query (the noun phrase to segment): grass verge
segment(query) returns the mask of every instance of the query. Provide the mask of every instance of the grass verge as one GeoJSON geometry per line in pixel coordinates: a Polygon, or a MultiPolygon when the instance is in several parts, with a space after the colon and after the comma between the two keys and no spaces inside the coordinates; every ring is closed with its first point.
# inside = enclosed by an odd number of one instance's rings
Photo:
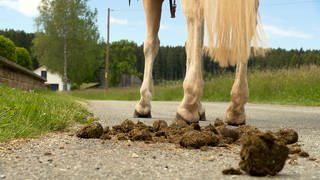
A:
{"type": "Polygon", "coordinates": [[[83,123],[87,121],[90,114],[82,107],[74,101],[74,98],[68,96],[46,91],[24,91],[12,88],[10,88],[0,85],[0,142],[9,141],[15,138],[33,137],[51,131],[59,131],[63,130],[74,123],[79,122],[83,123]]]}
{"type": "MultiPolygon", "coordinates": [[[[258,71],[252,71],[248,72],[249,94],[249,102],[254,103],[282,104],[291,105],[320,106],[320,67],[316,66],[310,66],[293,69],[258,71]]],[[[234,79],[234,74],[227,74],[219,76],[214,76],[205,81],[205,86],[202,100],[211,102],[222,101],[226,102],[230,100],[230,92],[234,79]]],[[[140,97],[139,92],[139,87],[132,87],[130,88],[110,88],[107,90],[87,90],[70,92],[69,95],[93,100],[139,100],[140,97]]],[[[171,101],[175,100],[180,101],[183,96],[182,81],[178,81],[176,82],[166,82],[155,86],[153,100],[157,101],[160,100],[171,101]]]]}

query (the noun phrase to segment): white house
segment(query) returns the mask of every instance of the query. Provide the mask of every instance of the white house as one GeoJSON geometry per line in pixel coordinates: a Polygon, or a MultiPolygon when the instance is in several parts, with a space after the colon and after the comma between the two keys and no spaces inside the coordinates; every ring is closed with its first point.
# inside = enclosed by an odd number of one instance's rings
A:
{"type": "MultiPolygon", "coordinates": [[[[35,73],[47,80],[45,83],[46,84],[50,87],[51,90],[56,91],[63,91],[63,79],[61,75],[57,73],[54,73],[50,71],[44,66],[41,66],[35,70],[34,69],[34,73],[35,73]]],[[[68,82],[67,89],[70,90],[70,85],[68,82]]]]}

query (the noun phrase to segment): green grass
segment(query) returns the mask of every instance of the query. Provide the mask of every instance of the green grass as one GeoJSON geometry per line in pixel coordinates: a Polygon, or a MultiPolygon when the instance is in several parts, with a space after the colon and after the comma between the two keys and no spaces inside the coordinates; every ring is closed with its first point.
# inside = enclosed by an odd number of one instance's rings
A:
{"type": "MultiPolygon", "coordinates": [[[[248,73],[249,95],[249,102],[254,103],[283,104],[294,105],[320,106],[320,67],[312,66],[309,67],[304,67],[295,69],[267,71],[252,71],[248,73]]],[[[234,77],[233,73],[232,75],[225,75],[220,77],[214,78],[206,83],[203,99],[206,101],[229,101],[230,97],[229,93],[231,89],[234,77]]]]}
{"type": "MultiPolygon", "coordinates": [[[[320,67],[314,66],[309,66],[295,69],[267,71],[252,71],[248,72],[249,94],[249,102],[254,103],[284,104],[291,105],[320,106],[320,67]]],[[[209,101],[213,102],[222,101],[226,102],[230,100],[230,92],[234,79],[234,74],[227,74],[219,76],[214,76],[205,81],[205,87],[202,99],[204,101],[209,101]]],[[[139,87],[132,87],[130,88],[110,88],[107,90],[86,90],[69,92],[69,95],[82,98],[96,100],[139,100],[139,87]]],[[[153,100],[157,101],[162,100],[171,101],[176,100],[180,101],[183,96],[182,81],[178,81],[176,82],[165,82],[155,86],[153,100]]]]}
{"type": "Polygon", "coordinates": [[[68,95],[80,98],[92,100],[137,100],[139,97],[139,88],[137,87],[132,87],[130,88],[110,88],[106,90],[98,89],[84,90],[80,90],[72,91],[65,94],[69,94],[68,95]]]}
{"type": "Polygon", "coordinates": [[[7,141],[17,138],[34,137],[50,131],[60,131],[65,129],[76,122],[85,123],[91,115],[81,106],[75,102],[75,98],[60,94],[46,91],[24,91],[6,87],[0,84],[0,142],[7,141]]]}
{"type": "Polygon", "coordinates": [[[260,73],[262,74],[256,72],[250,75],[249,81],[250,93],[250,102],[266,103],[279,104],[302,105],[315,106],[320,106],[320,67],[311,66],[309,67],[303,67],[299,69],[285,70],[266,72],[260,73]]]}

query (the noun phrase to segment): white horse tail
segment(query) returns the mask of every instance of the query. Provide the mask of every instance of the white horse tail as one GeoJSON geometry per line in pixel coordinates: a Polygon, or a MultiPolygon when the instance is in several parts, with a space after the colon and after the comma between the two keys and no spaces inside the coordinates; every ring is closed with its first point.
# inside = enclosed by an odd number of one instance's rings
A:
{"type": "Polygon", "coordinates": [[[208,44],[206,50],[209,56],[216,61],[223,67],[230,65],[234,65],[240,62],[246,63],[251,55],[251,49],[252,45],[255,50],[260,50],[259,54],[263,53],[262,48],[259,48],[261,40],[259,31],[260,23],[258,12],[259,0],[203,0],[203,6],[206,23],[206,28],[208,40],[208,44]]]}

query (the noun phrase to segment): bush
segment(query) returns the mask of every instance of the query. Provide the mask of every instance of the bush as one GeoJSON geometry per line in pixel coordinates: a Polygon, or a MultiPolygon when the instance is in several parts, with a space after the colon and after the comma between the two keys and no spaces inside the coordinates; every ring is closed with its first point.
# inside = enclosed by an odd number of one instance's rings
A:
{"type": "Polygon", "coordinates": [[[72,90],[76,90],[80,89],[80,86],[76,83],[72,83],[70,89],[72,90]]]}
{"type": "Polygon", "coordinates": [[[15,48],[17,49],[15,49],[17,61],[16,60],[17,64],[18,64],[22,66],[31,70],[32,68],[32,62],[31,57],[29,53],[25,48],[17,47],[15,48]]]}
{"type": "Polygon", "coordinates": [[[15,44],[9,39],[2,35],[0,35],[0,56],[2,56],[14,62],[16,62],[16,61],[15,44]]]}

